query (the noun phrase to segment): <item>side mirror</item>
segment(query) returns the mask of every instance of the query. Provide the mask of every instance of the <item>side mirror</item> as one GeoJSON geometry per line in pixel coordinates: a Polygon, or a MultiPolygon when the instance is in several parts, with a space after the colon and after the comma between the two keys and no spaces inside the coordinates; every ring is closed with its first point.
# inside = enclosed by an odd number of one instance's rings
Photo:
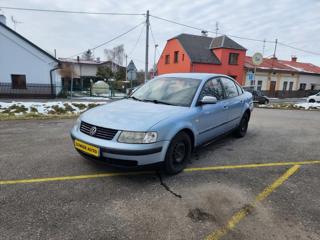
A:
{"type": "Polygon", "coordinates": [[[217,103],[217,98],[212,96],[204,96],[200,101],[201,104],[213,104],[217,103]]]}

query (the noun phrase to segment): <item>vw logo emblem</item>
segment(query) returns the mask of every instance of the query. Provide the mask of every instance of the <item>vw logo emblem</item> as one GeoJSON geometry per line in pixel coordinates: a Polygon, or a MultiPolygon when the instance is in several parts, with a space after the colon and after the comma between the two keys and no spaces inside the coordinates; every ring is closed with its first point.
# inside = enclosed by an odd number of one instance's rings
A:
{"type": "Polygon", "coordinates": [[[91,127],[90,132],[89,132],[91,136],[95,135],[95,134],[97,130],[97,128],[95,127],[91,127]]]}

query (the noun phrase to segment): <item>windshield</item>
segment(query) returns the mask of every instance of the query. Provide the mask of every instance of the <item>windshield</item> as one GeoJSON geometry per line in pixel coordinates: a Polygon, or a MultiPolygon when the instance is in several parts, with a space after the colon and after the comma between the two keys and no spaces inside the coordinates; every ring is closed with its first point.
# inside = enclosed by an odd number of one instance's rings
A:
{"type": "Polygon", "coordinates": [[[183,78],[175,78],[169,77],[171,78],[158,78],[150,81],[138,89],[131,97],[137,100],[146,101],[151,101],[156,103],[160,103],[179,106],[190,106],[197,90],[201,80],[197,79],[183,78]]]}

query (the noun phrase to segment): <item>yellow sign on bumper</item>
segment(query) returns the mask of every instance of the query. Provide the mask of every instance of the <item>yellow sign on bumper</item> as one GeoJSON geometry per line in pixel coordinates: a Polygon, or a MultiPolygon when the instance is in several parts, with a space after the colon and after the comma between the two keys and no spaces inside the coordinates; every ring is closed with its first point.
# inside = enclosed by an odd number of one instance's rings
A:
{"type": "Polygon", "coordinates": [[[100,153],[100,152],[99,148],[96,147],[85,143],[81,141],[77,140],[75,140],[74,143],[75,148],[79,150],[94,156],[99,157],[100,153]]]}

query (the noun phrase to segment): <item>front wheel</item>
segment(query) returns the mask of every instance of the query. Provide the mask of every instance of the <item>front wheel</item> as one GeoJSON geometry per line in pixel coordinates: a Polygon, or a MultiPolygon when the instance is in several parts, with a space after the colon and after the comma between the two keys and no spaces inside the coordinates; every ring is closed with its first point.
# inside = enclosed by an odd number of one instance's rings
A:
{"type": "Polygon", "coordinates": [[[310,99],[309,102],[310,103],[315,103],[315,100],[314,99],[310,99]]]}
{"type": "Polygon", "coordinates": [[[176,174],[182,171],[186,166],[190,158],[191,152],[191,147],[192,149],[190,137],[184,132],[180,132],[173,138],[171,142],[167,151],[164,164],[165,172],[169,174],[176,174]]]}
{"type": "Polygon", "coordinates": [[[235,130],[234,132],[234,136],[240,138],[245,136],[247,131],[249,119],[249,115],[250,114],[246,113],[242,116],[242,118],[239,125],[235,130]]]}

